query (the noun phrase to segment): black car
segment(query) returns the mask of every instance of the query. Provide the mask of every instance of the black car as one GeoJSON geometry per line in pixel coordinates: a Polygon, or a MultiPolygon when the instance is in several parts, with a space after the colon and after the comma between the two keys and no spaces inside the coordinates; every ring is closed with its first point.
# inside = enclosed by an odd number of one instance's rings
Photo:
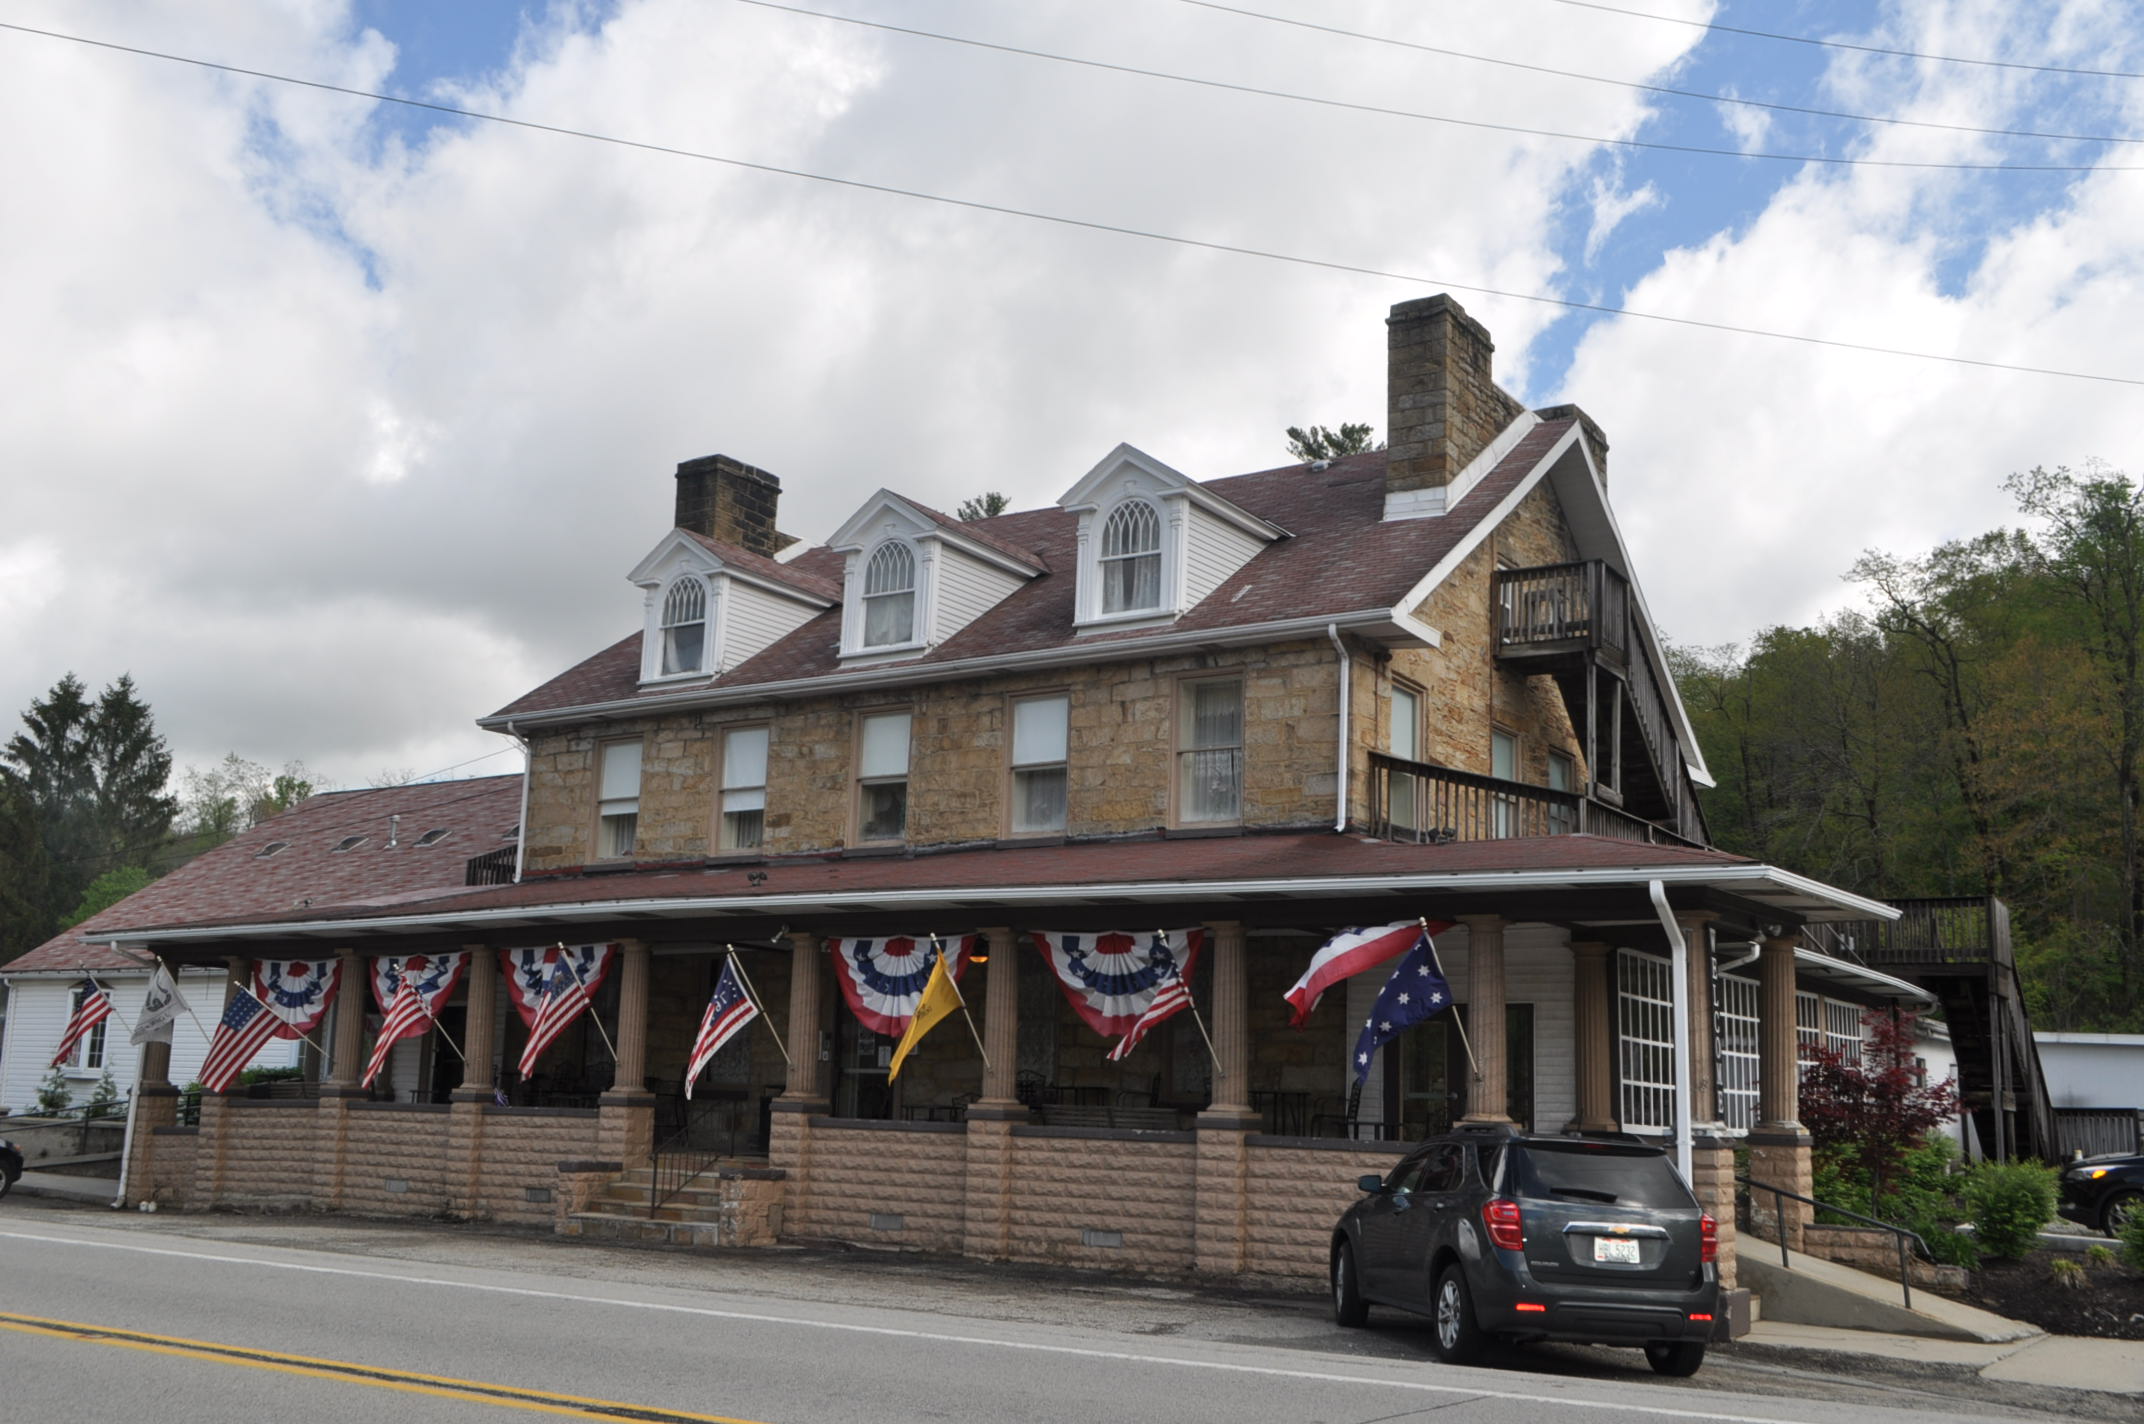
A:
{"type": "Polygon", "coordinates": [[[2113,1236],[2119,1234],[2125,1222],[2144,1209],[2144,1154],[2114,1154],[2084,1159],[2070,1164],[2061,1172],[2059,1213],[2062,1217],[2113,1236]]]}
{"type": "Polygon", "coordinates": [[[6,1197],[23,1171],[24,1159],[20,1149],[6,1139],[0,1139],[0,1197],[6,1197]]]}
{"type": "Polygon", "coordinates": [[[1717,1315],[1716,1223],[1702,1209],[1662,1151],[1639,1143],[1485,1130],[1458,1131],[1426,1142],[1384,1176],[1366,1175],[1358,1183],[1366,1195],[1343,1214],[1332,1236],[1330,1276],[1336,1318],[1344,1326],[1362,1325],[1372,1302],[1430,1315],[1437,1355],[1456,1364],[1479,1358],[1489,1340],[1545,1340],[1641,1346],[1655,1372],[1687,1377],[1701,1366],[1717,1315]]]}

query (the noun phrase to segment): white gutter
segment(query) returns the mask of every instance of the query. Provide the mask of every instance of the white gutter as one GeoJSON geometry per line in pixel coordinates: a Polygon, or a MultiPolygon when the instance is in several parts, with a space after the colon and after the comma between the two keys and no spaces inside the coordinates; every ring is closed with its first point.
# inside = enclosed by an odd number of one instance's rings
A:
{"type": "Polygon", "coordinates": [[[1822,973],[1817,976],[1854,984],[1868,990],[1932,1005],[1941,1002],[1935,994],[1917,985],[1848,960],[1831,957],[1807,948],[1796,948],[1795,958],[1798,965],[1805,964],[1822,973]]]}
{"type": "Polygon", "coordinates": [[[1691,1050],[1687,984],[1689,949],[1668,903],[1662,880],[1652,879],[1647,889],[1671,948],[1671,1006],[1673,1041],[1674,1103],[1674,1136],[1678,1169],[1686,1185],[1694,1185],[1692,1161],[1692,1123],[1691,1050]]]}
{"type": "Polygon", "coordinates": [[[607,919],[633,916],[679,918],[717,914],[786,915],[868,903],[878,908],[937,907],[951,900],[973,901],[982,893],[1001,906],[1049,905],[1072,899],[1176,900],[1241,895],[1335,898],[1346,895],[1432,893],[1507,893],[1567,889],[1634,888],[1641,883],[1734,890],[1750,884],[1802,889],[1847,912],[1844,918],[1896,920],[1900,911],[1765,865],[1744,866],[1463,872],[1182,881],[1090,882],[989,888],[949,886],[914,889],[824,891],[789,895],[770,893],[566,901],[443,913],[124,930],[131,941],[144,944],[434,929],[558,919],[607,919]]]}
{"type": "Polygon", "coordinates": [[[505,731],[519,744],[524,756],[523,785],[521,789],[520,808],[516,831],[516,857],[513,883],[520,884],[523,878],[528,810],[533,766],[530,745],[515,729],[512,719],[507,719],[505,731]]]}
{"type": "Polygon", "coordinates": [[[774,682],[706,687],[667,696],[637,697],[544,710],[536,713],[478,718],[476,725],[492,732],[504,730],[509,722],[539,726],[611,716],[642,715],[807,696],[838,695],[855,689],[922,685],[1008,671],[1163,655],[1184,650],[1317,636],[1333,625],[1345,628],[1396,626],[1390,609],[1378,608],[1338,616],[1314,616],[1217,629],[1186,630],[1116,642],[1088,643],[1011,653],[999,653],[939,663],[902,662],[849,672],[836,672],[774,682]]]}
{"type": "Polygon", "coordinates": [[[1351,744],[1350,735],[1351,660],[1338,630],[1338,624],[1328,623],[1327,632],[1339,658],[1338,729],[1337,737],[1336,814],[1334,830],[1342,834],[1347,830],[1349,807],[1350,757],[1351,744]]]}

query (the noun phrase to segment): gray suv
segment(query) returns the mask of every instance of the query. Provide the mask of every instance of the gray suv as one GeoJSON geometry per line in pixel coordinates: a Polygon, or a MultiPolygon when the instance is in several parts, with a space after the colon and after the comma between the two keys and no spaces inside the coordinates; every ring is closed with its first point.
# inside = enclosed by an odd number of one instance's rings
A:
{"type": "Polygon", "coordinates": [[[1345,1326],[1363,1325],[1372,1302],[1430,1315],[1437,1355],[1455,1364],[1479,1359],[1490,1340],[1546,1340],[1640,1346],[1655,1372],[1688,1377],[1701,1366],[1717,1315],[1716,1222],[1702,1210],[1663,1152],[1635,1142],[1526,1134],[1487,1127],[1455,1132],[1422,1144],[1385,1176],[1362,1176],[1363,1197],[1341,1217],[1331,1238],[1330,1277],[1336,1321],[1345,1326]]]}

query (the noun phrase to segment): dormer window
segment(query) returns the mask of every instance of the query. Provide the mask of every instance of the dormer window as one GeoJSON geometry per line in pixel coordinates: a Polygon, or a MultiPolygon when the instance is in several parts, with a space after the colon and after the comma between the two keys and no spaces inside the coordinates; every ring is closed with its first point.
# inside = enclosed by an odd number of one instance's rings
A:
{"type": "Polygon", "coordinates": [[[675,581],[664,599],[661,628],[662,636],[661,674],[668,676],[700,671],[704,667],[707,642],[707,592],[705,583],[698,576],[687,576],[675,581]]]}
{"type": "Polygon", "coordinates": [[[865,570],[863,647],[868,648],[896,647],[914,642],[916,573],[915,553],[906,542],[892,541],[880,545],[870,557],[865,570]]]}
{"type": "Polygon", "coordinates": [[[1131,500],[1116,507],[1104,525],[1099,567],[1105,615],[1159,609],[1162,601],[1162,541],[1160,517],[1152,505],[1142,500],[1131,500]]]}

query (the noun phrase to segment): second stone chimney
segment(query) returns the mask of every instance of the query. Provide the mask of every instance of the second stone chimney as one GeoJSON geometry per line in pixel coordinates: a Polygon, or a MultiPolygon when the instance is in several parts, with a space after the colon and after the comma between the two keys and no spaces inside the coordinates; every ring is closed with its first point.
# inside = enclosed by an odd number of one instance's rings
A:
{"type": "Polygon", "coordinates": [[[1441,491],[1524,410],[1521,404],[1496,386],[1492,373],[1493,342],[1487,330],[1446,293],[1394,305],[1388,318],[1388,518],[1394,510],[1393,496],[1414,496],[1398,504],[1421,503],[1441,511],[1441,491]]]}
{"type": "Polygon", "coordinates": [[[776,521],[780,487],[776,476],[722,454],[716,454],[680,463],[676,471],[675,526],[770,558],[792,541],[777,531],[776,521]]]}

